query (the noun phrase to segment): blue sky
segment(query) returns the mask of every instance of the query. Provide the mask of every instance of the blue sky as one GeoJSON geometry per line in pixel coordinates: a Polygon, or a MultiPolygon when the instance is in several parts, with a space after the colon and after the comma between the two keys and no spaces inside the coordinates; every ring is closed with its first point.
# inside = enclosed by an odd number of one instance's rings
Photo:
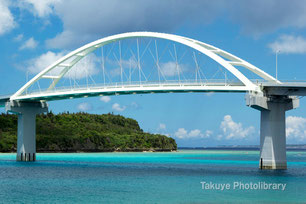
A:
{"type": "MultiPolygon", "coordinates": [[[[275,51],[279,50],[278,58],[279,72],[277,77],[281,80],[306,80],[306,5],[305,1],[291,0],[278,1],[274,0],[254,0],[246,1],[240,0],[228,1],[224,0],[210,1],[204,1],[170,0],[166,1],[140,0],[123,1],[117,0],[91,0],[87,1],[69,0],[30,0],[18,1],[0,0],[0,73],[1,77],[0,86],[0,95],[11,94],[17,91],[26,81],[26,75],[34,69],[43,69],[46,62],[39,64],[44,59],[49,62],[85,44],[109,35],[133,31],[150,31],[170,33],[193,38],[220,48],[233,54],[255,65],[275,77],[275,51]]],[[[215,93],[211,94],[199,93],[187,93],[185,94],[160,94],[136,95],[89,98],[49,102],[49,109],[56,113],[66,111],[73,112],[82,111],[101,114],[111,112],[136,119],[144,130],[149,132],[166,134],[176,139],[179,146],[205,146],[259,144],[259,126],[260,112],[245,106],[244,94],[232,93],[215,93]]],[[[291,144],[306,144],[306,100],[301,97],[299,109],[287,112],[287,142],[291,144]]]]}

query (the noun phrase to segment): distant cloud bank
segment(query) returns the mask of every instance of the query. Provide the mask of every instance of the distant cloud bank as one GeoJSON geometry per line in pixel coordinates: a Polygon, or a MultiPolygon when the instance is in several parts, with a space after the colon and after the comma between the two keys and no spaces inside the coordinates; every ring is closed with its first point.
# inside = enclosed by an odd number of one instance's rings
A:
{"type": "Polygon", "coordinates": [[[11,8],[17,8],[21,10],[30,12],[34,16],[46,20],[52,16],[57,16],[62,22],[63,26],[63,30],[55,36],[45,41],[48,48],[65,49],[72,49],[91,41],[108,35],[132,31],[144,31],[172,32],[179,27],[189,22],[199,27],[203,27],[207,24],[212,23],[221,16],[226,16],[229,21],[240,26],[241,31],[247,35],[256,36],[272,32],[279,29],[291,27],[302,29],[306,27],[306,5],[304,1],[296,0],[287,1],[271,0],[235,0],[231,1],[223,0],[214,1],[208,0],[195,0],[191,2],[187,0],[169,0],[165,1],[145,0],[147,1],[139,0],[128,1],[116,0],[92,0],[86,1],[64,0],[46,0],[42,1],[32,0],[17,1],[3,0],[0,3],[0,35],[8,32],[15,28],[18,24],[18,18],[11,12],[11,8]]]}

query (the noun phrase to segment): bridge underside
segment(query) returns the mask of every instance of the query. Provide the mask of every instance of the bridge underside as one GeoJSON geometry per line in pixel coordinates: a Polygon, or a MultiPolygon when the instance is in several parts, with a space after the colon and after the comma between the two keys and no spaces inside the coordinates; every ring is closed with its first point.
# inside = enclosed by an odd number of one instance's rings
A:
{"type": "Polygon", "coordinates": [[[272,95],[293,96],[306,96],[306,83],[284,83],[284,84],[276,86],[274,85],[266,85],[264,88],[264,92],[268,94],[268,95],[272,95]]]}

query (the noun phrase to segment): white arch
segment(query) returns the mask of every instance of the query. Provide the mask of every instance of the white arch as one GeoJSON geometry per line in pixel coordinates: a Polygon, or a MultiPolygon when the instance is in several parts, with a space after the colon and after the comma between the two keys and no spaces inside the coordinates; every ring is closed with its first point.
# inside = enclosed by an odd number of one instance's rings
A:
{"type": "Polygon", "coordinates": [[[277,83],[281,83],[273,77],[251,64],[227,52],[215,47],[196,40],[184,37],[171,34],[160,33],[152,32],[132,32],[128,33],[119,34],[103,38],[85,45],[71,52],[65,56],[55,62],[46,68],[38,74],[28,82],[13,95],[12,95],[10,99],[13,100],[19,96],[29,87],[38,80],[42,78],[50,78],[54,79],[54,80],[50,87],[54,87],[59,80],[80,60],[84,57],[98,48],[104,45],[124,39],[130,38],[143,37],[148,37],[164,39],[176,42],[187,46],[199,51],[212,59],[221,65],[229,71],[235,76],[246,86],[248,90],[252,91],[257,89],[257,85],[254,84],[234,66],[242,66],[248,69],[254,73],[265,79],[277,83]],[[53,69],[58,66],[63,67],[60,74],[57,76],[50,76],[46,74],[53,69]],[[68,64],[64,62],[72,58],[74,59],[68,63],[68,64]]]}

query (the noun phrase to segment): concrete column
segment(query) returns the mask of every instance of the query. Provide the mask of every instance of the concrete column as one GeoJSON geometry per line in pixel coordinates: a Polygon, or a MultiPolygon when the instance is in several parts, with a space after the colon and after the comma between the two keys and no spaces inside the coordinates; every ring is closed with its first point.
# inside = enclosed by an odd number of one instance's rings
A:
{"type": "Polygon", "coordinates": [[[287,96],[260,96],[253,94],[248,94],[246,98],[247,105],[251,107],[261,111],[260,134],[260,154],[259,167],[262,169],[287,169],[286,148],[286,135],[285,112],[299,106],[299,100],[296,98],[291,98],[287,96]]]}
{"type": "Polygon", "coordinates": [[[17,141],[17,161],[36,161],[36,115],[44,112],[48,111],[47,103],[43,102],[21,102],[11,101],[6,103],[6,111],[14,113],[18,115],[17,141]]]}
{"type": "Polygon", "coordinates": [[[261,110],[261,118],[260,125],[261,123],[260,132],[260,168],[265,169],[287,169],[286,150],[286,144],[285,121],[285,108],[286,104],[282,103],[275,103],[271,102],[269,105],[269,110],[261,110]]]}

